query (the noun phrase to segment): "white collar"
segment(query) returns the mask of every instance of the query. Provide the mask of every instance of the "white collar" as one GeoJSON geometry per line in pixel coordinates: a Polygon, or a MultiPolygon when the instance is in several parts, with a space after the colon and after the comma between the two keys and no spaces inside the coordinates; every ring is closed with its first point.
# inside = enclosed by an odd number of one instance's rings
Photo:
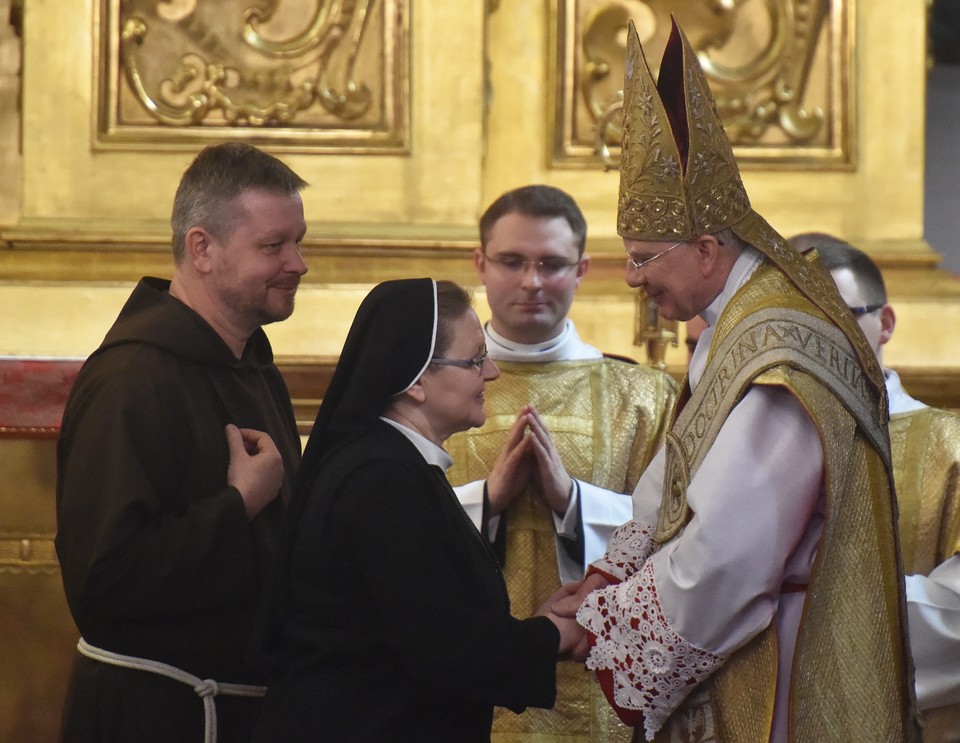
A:
{"type": "Polygon", "coordinates": [[[885,385],[888,393],[889,412],[891,416],[899,414],[913,412],[924,409],[928,406],[910,396],[903,387],[899,377],[897,373],[891,369],[884,368],[885,385]]]}
{"type": "Polygon", "coordinates": [[[453,465],[453,460],[447,452],[419,433],[408,427],[394,420],[381,416],[381,420],[393,427],[406,437],[416,448],[428,464],[438,466],[445,472],[453,465]]]}
{"type": "Polygon", "coordinates": [[[751,247],[745,247],[737,258],[727,277],[723,290],[699,315],[709,325],[702,332],[688,366],[688,378],[691,390],[695,389],[705,370],[715,324],[726,305],[737,291],[742,287],[763,261],[763,255],[751,247]]]}
{"type": "Polygon", "coordinates": [[[602,352],[581,340],[572,321],[568,317],[560,334],[554,338],[537,344],[522,344],[506,338],[494,330],[489,322],[484,327],[490,357],[494,360],[527,363],[597,359],[602,358],[602,352]]]}
{"type": "Polygon", "coordinates": [[[715,324],[726,305],[734,295],[746,282],[763,261],[763,254],[751,247],[747,246],[743,248],[742,252],[737,258],[727,277],[723,290],[700,314],[701,318],[711,327],[715,324]]]}

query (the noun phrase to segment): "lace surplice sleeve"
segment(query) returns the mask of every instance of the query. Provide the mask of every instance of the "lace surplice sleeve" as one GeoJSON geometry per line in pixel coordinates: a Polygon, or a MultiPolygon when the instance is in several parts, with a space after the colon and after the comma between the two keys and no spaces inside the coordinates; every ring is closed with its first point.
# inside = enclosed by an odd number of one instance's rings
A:
{"type": "Polygon", "coordinates": [[[577,615],[578,622],[596,638],[586,666],[597,673],[602,687],[621,718],[626,724],[639,725],[641,718],[649,740],[693,688],[723,664],[724,658],[694,646],[674,631],[665,617],[657,593],[652,567],[648,562],[640,572],[623,582],[591,593],[584,602],[577,615]]]}
{"type": "Polygon", "coordinates": [[[654,549],[653,537],[655,525],[641,521],[631,520],[622,525],[614,532],[603,558],[593,563],[588,572],[599,572],[612,581],[622,581],[638,572],[654,549]]]}

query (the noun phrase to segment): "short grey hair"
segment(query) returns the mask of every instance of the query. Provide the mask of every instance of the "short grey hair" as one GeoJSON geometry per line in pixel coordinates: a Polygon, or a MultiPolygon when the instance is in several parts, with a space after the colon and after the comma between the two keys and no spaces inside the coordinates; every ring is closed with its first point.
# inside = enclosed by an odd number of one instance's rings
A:
{"type": "Polygon", "coordinates": [[[235,199],[246,190],[261,190],[278,194],[293,194],[308,186],[307,182],[277,158],[251,145],[240,142],[229,142],[205,147],[183,174],[174,200],[171,218],[173,256],[177,266],[183,261],[186,247],[186,233],[199,225],[220,239],[228,237],[231,223],[236,216],[235,199]]]}

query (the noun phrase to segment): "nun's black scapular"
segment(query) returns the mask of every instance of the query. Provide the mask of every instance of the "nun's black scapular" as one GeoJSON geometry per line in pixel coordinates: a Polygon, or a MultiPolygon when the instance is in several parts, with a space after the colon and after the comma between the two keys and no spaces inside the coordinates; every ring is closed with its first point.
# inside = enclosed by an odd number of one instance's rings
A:
{"type": "Polygon", "coordinates": [[[463,511],[440,468],[429,463],[407,436],[380,419],[393,400],[417,382],[434,355],[438,326],[436,284],[429,278],[384,282],[373,289],[360,306],[307,445],[290,508],[279,575],[267,611],[267,647],[275,665],[257,741],[428,741],[466,743],[489,740],[494,705],[520,711],[529,706],[548,707],[554,704],[559,633],[549,618],[513,619],[498,562],[463,511]]]}

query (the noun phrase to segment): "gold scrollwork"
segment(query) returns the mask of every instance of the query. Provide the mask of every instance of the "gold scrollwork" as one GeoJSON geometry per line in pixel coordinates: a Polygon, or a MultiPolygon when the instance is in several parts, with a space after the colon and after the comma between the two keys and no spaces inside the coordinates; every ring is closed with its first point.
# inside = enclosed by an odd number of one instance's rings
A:
{"type": "Polygon", "coordinates": [[[320,70],[314,87],[308,82],[307,87],[327,110],[345,119],[355,119],[367,111],[371,104],[371,92],[366,84],[357,85],[353,75],[362,38],[367,27],[371,0],[347,0],[343,2],[321,2],[316,9],[313,19],[304,32],[285,41],[275,42],[264,37],[258,29],[259,24],[269,20],[270,15],[259,8],[251,8],[245,11],[243,36],[249,45],[273,57],[299,57],[319,47],[320,70]],[[340,86],[330,85],[330,59],[341,44],[345,45],[343,75],[340,86]]]}
{"type": "Polygon", "coordinates": [[[621,90],[619,98],[604,109],[598,117],[595,129],[595,149],[603,165],[604,172],[619,167],[618,159],[612,154],[608,137],[608,130],[613,127],[618,133],[619,138],[620,125],[612,123],[615,117],[622,119],[623,95],[621,90]]]}
{"type": "Polygon", "coordinates": [[[160,95],[150,93],[143,79],[137,57],[138,48],[143,45],[148,31],[147,23],[138,15],[125,20],[121,35],[121,57],[127,78],[137,97],[148,111],[161,123],[177,126],[186,126],[200,123],[214,110],[220,109],[227,122],[262,126],[266,124],[289,123],[296,112],[307,108],[315,98],[312,82],[307,82],[294,87],[277,99],[265,105],[236,103],[228,91],[232,71],[220,63],[209,63],[200,58],[186,56],[171,78],[162,81],[159,86],[160,95]],[[190,90],[194,83],[198,83],[198,89],[190,90]]]}
{"type": "Polygon", "coordinates": [[[803,144],[811,140],[822,130],[825,113],[819,108],[805,109],[802,104],[818,39],[830,0],[794,0],[787,8],[776,0],[765,0],[770,30],[760,53],[748,62],[737,66],[727,66],[714,60],[709,48],[700,55],[702,65],[708,77],[724,94],[717,98],[718,108],[730,135],[737,142],[757,142],[771,126],[777,126],[790,142],[803,144]]]}
{"type": "Polygon", "coordinates": [[[276,143],[277,135],[263,130],[285,128],[289,139],[323,140],[355,146],[350,150],[405,147],[408,79],[406,1],[398,0],[223,0],[215,4],[186,0],[101,0],[101,29],[107,30],[100,42],[100,93],[98,143],[107,144],[134,139],[150,126],[152,141],[164,138],[161,127],[210,131],[218,127],[260,129],[276,143]]]}
{"type": "Polygon", "coordinates": [[[802,162],[842,167],[850,165],[850,148],[846,138],[849,110],[849,51],[844,32],[849,0],[600,0],[555,0],[558,4],[556,69],[558,97],[554,125],[561,136],[555,136],[554,165],[615,168],[619,158],[625,30],[630,19],[636,24],[649,64],[656,64],[670,28],[670,16],[675,15],[693,45],[711,85],[727,132],[741,160],[802,162]]]}

